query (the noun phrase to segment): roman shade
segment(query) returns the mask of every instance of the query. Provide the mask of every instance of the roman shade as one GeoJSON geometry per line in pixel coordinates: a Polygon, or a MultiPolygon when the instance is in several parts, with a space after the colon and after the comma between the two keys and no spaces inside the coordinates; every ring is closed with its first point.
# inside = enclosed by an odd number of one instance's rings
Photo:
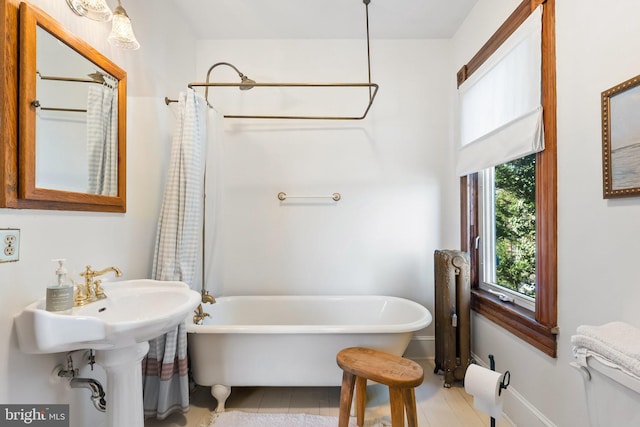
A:
{"type": "Polygon", "coordinates": [[[459,88],[460,126],[460,147],[458,155],[457,170],[458,175],[462,176],[517,159],[544,149],[543,112],[541,101],[541,90],[542,10],[540,5],[525,21],[459,88]]]}

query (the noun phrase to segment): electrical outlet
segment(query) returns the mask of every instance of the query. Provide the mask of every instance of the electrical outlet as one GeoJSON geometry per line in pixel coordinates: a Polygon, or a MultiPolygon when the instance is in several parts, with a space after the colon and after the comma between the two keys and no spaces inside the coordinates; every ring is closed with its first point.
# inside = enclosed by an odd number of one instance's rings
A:
{"type": "Polygon", "coordinates": [[[20,229],[0,229],[0,262],[9,262],[18,261],[19,259],[20,229]]]}

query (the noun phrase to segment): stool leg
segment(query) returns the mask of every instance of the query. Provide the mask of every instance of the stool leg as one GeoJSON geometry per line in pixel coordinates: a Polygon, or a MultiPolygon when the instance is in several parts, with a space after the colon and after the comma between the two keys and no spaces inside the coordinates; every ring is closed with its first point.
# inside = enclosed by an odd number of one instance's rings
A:
{"type": "Polygon", "coordinates": [[[364,417],[366,402],[366,389],[367,379],[362,377],[356,377],[356,407],[357,425],[360,427],[364,426],[364,417]]]}
{"type": "Polygon", "coordinates": [[[340,400],[339,419],[338,427],[348,427],[352,400],[353,396],[353,392],[356,378],[354,375],[344,371],[342,380],[340,400]]]}
{"type": "Polygon", "coordinates": [[[404,406],[402,390],[397,387],[391,387],[390,385],[389,390],[390,399],[391,417],[392,427],[404,427],[404,406]]]}
{"type": "Polygon", "coordinates": [[[414,388],[407,388],[403,390],[403,395],[404,403],[406,410],[407,417],[408,427],[418,427],[415,396],[415,392],[414,388]]]}

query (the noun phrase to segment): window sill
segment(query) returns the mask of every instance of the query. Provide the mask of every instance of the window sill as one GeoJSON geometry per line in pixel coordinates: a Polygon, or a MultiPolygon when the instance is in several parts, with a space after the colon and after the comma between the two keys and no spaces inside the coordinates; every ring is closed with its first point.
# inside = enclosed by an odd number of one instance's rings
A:
{"type": "Polygon", "coordinates": [[[531,345],[548,355],[555,358],[557,345],[556,343],[557,327],[553,326],[544,325],[535,320],[534,313],[511,303],[501,301],[495,296],[481,289],[475,289],[471,290],[471,307],[474,311],[497,324],[531,345]]]}

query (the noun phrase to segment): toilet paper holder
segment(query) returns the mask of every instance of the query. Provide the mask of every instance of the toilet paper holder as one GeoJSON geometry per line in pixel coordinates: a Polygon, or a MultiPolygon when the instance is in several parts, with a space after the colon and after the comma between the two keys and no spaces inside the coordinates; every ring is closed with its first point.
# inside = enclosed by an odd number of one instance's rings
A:
{"type": "Polygon", "coordinates": [[[500,396],[503,389],[507,389],[508,386],[510,382],[510,373],[509,371],[505,371],[505,373],[504,373],[500,384],[499,387],[498,395],[500,396]]]}
{"type": "MultiPolygon", "coordinates": [[[[510,373],[507,369],[503,375],[501,381],[499,385],[498,395],[500,396],[503,389],[507,389],[507,388],[510,383],[510,373]]],[[[495,362],[493,354],[489,354],[490,368],[493,371],[495,371],[495,362]]],[[[491,427],[495,427],[496,423],[495,418],[491,417],[490,422],[491,427]]]]}
{"type": "MultiPolygon", "coordinates": [[[[507,388],[510,383],[510,373],[507,369],[503,375],[499,386],[498,395],[500,396],[503,389],[507,389],[507,388]]],[[[490,368],[493,371],[495,371],[495,362],[493,354],[489,354],[490,368]]]]}

